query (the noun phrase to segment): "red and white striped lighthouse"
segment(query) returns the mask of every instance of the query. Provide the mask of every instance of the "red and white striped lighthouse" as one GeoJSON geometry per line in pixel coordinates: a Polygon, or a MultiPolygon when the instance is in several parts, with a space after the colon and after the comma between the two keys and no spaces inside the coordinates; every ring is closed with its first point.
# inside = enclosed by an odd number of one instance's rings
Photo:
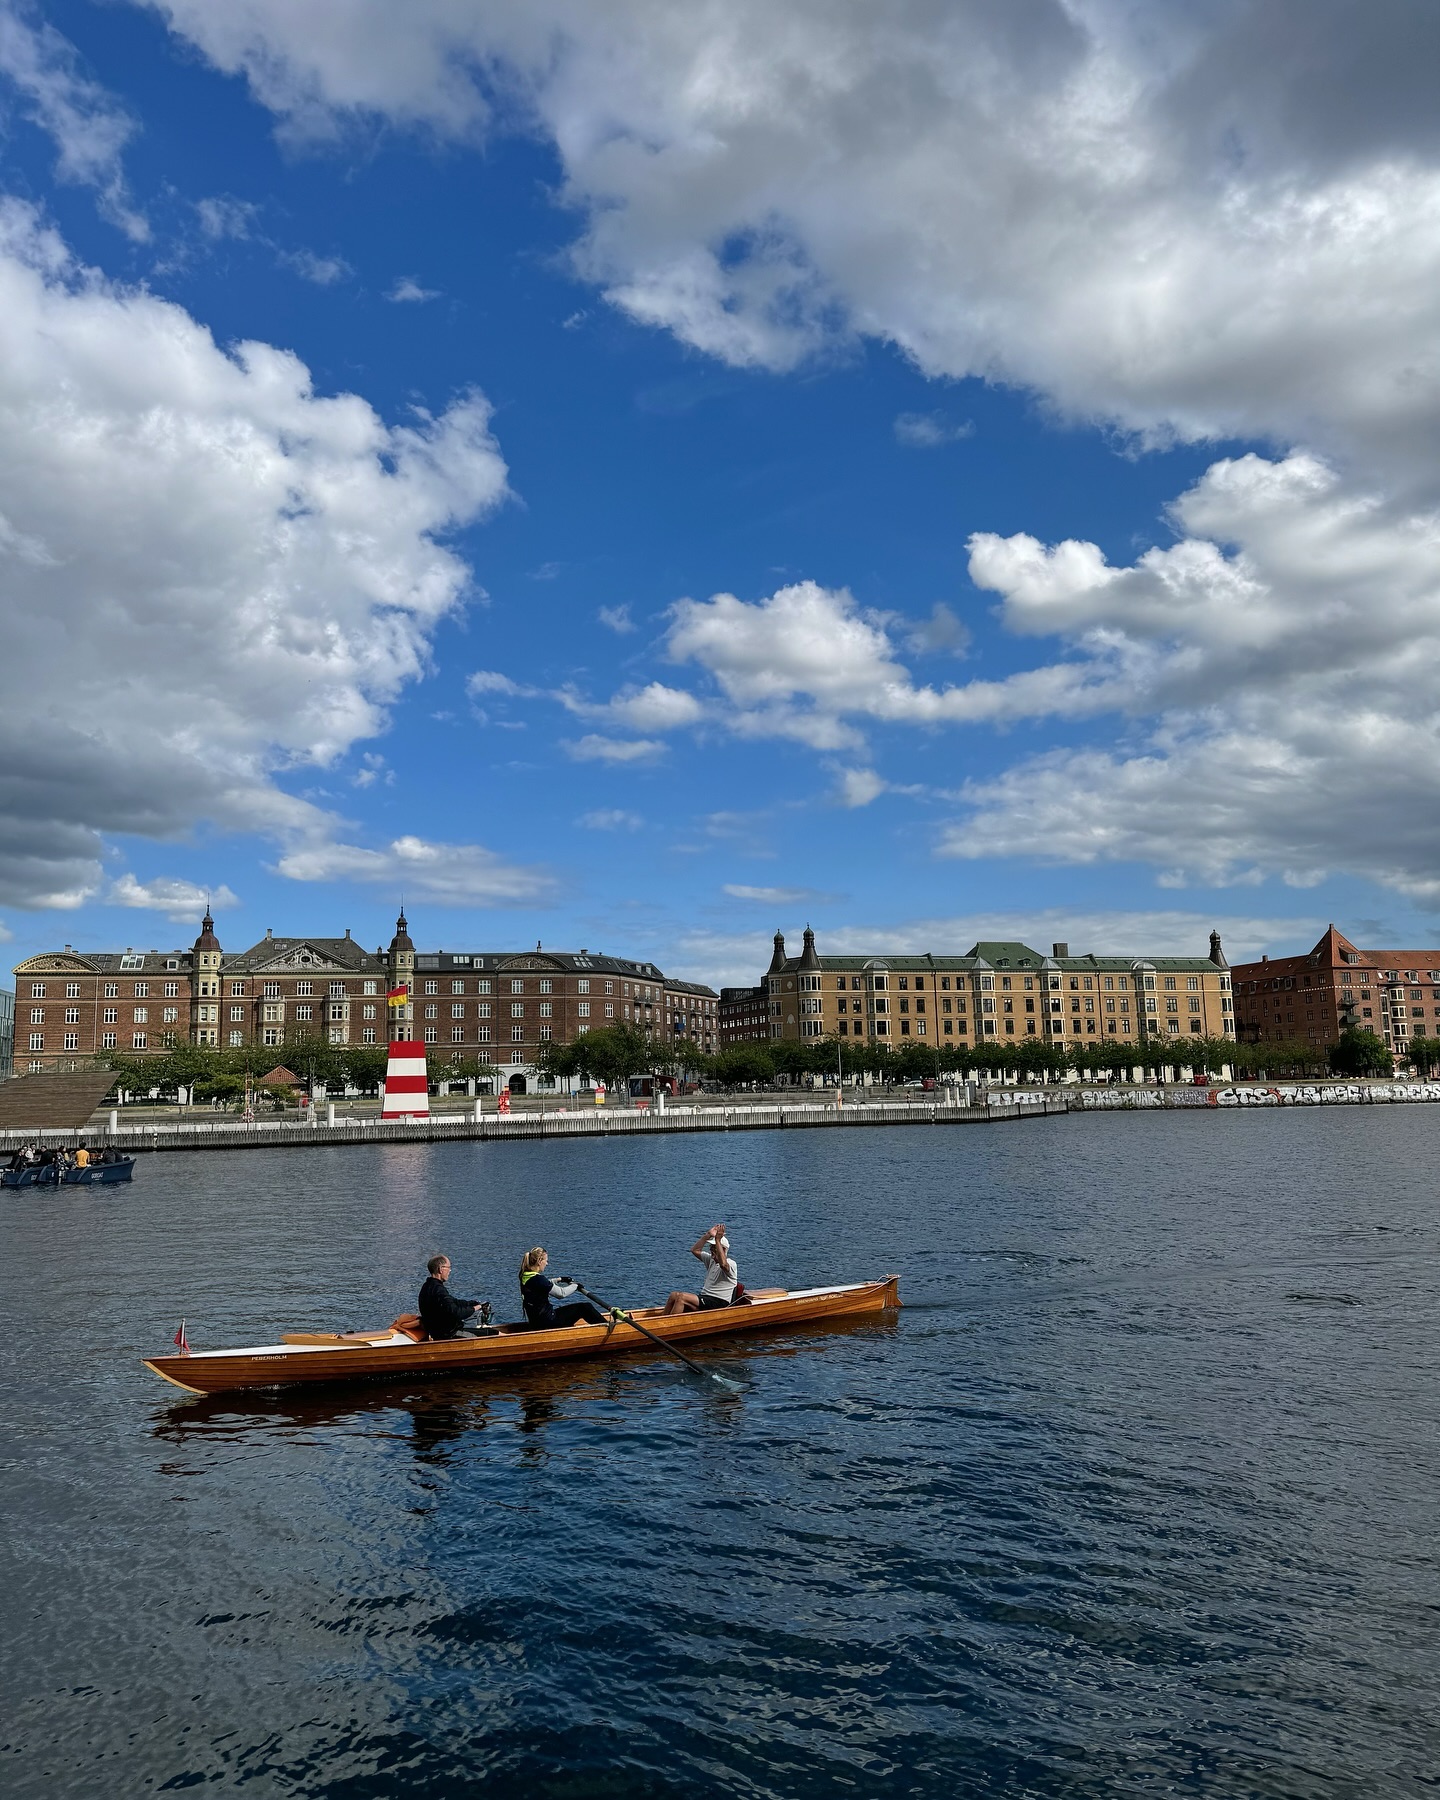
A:
{"type": "Polygon", "coordinates": [[[402,985],[390,990],[387,997],[391,1029],[381,1118],[429,1117],[426,1046],[410,1037],[412,1012],[408,987],[402,985]]]}

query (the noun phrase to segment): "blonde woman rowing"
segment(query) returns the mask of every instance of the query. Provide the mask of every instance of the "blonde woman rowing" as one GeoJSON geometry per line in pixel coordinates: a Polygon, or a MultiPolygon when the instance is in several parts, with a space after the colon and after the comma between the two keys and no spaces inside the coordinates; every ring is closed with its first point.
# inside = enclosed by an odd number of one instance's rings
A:
{"type": "Polygon", "coordinates": [[[526,1323],[533,1329],[548,1329],[571,1326],[580,1323],[597,1324],[610,1323],[609,1316],[586,1301],[556,1307],[552,1302],[552,1293],[564,1297],[574,1292],[576,1283],[552,1282],[545,1274],[549,1254],[539,1245],[527,1251],[522,1260],[519,1277],[526,1323]]]}

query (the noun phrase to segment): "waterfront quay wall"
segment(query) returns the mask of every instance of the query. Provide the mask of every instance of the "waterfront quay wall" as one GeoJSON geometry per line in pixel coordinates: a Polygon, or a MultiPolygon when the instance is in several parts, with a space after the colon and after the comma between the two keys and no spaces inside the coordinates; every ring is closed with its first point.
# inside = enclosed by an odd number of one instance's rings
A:
{"type": "Polygon", "coordinates": [[[924,1125],[980,1124],[1069,1112],[1068,1096],[1037,1094],[1022,1104],[954,1105],[944,1101],[863,1103],[837,1108],[832,1102],[666,1108],[664,1112],[646,1110],[519,1112],[509,1115],[438,1115],[427,1120],[397,1122],[361,1117],[312,1124],[287,1121],[161,1122],[70,1130],[0,1132],[0,1152],[28,1142],[119,1149],[133,1154],[166,1151],[471,1140],[498,1141],[781,1129],[835,1128],[850,1129],[899,1124],[924,1125]]]}
{"type": "Polygon", "coordinates": [[[1213,1088],[1109,1088],[1083,1089],[1071,1096],[1071,1110],[1141,1110],[1166,1107],[1213,1108],[1422,1103],[1440,1101],[1440,1082],[1388,1081],[1368,1082],[1286,1083],[1213,1088]]]}
{"type": "Polygon", "coordinates": [[[850,1103],[838,1109],[832,1101],[635,1109],[522,1112],[506,1115],[439,1114],[428,1119],[398,1122],[356,1115],[329,1123],[293,1120],[163,1121],[68,1129],[35,1129],[0,1132],[0,1153],[29,1143],[118,1149],[131,1153],[439,1141],[499,1141],[784,1129],[856,1129],[881,1126],[983,1124],[1091,1111],[1200,1110],[1291,1106],[1440,1103],[1440,1082],[1377,1081],[1200,1087],[1081,1086],[989,1089],[972,1105],[939,1100],[850,1103]]]}

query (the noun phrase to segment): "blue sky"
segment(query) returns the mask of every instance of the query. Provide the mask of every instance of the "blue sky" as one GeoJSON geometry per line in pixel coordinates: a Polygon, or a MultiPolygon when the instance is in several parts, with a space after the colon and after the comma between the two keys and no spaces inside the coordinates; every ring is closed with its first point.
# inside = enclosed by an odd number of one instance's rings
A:
{"type": "Polygon", "coordinates": [[[1432,146],[1356,87],[1347,143],[1325,130],[1320,76],[1295,70],[1249,96],[1229,76],[1258,14],[1242,5],[1212,38],[1132,43],[1110,7],[1035,7],[1034,42],[1013,42],[987,7],[895,8],[887,39],[866,9],[796,6],[785,29],[744,0],[681,25],[643,4],[537,4],[522,29],[487,5],[419,4],[397,49],[366,5],[0,3],[0,127],[10,328],[0,328],[0,402],[15,428],[0,464],[0,595],[13,654],[1,920],[12,952],[188,941],[197,896],[211,892],[227,946],[276,930],[386,939],[401,893],[424,945],[602,947],[715,983],[755,977],[773,929],[815,924],[825,946],[957,949],[1003,930],[1092,949],[1202,952],[1213,921],[1234,955],[1308,944],[1331,917],[1359,938],[1432,942],[1435,865],[1433,379],[1425,362],[1434,245],[1380,222],[1354,242],[1359,199],[1414,210],[1396,182],[1433,183],[1432,146]],[[1084,165],[1095,100],[1122,72],[1145,90],[1104,110],[1103,130],[1150,173],[1096,188],[1084,165]],[[864,95],[951,58],[955,81],[882,119],[864,95]],[[833,91],[769,93],[769,71],[828,53],[833,91]],[[1034,166],[1020,115],[1041,106],[1056,147],[1034,166]],[[1218,147],[1222,126],[1246,145],[1239,176],[1218,147]]]}

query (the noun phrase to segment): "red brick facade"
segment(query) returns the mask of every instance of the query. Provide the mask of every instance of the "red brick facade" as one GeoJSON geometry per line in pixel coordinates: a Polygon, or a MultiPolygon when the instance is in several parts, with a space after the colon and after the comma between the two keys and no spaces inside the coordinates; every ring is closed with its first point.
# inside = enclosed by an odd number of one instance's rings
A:
{"type": "Polygon", "coordinates": [[[1440,950],[1361,950],[1331,925],[1310,952],[1289,958],[1263,959],[1232,969],[1239,1040],[1251,1043],[1297,1040],[1323,1045],[1335,1042],[1344,1028],[1351,1026],[1374,1031],[1395,1053],[1403,1055],[1411,1038],[1440,1036],[1440,950]]]}
{"type": "Polygon", "coordinates": [[[388,1038],[386,990],[403,984],[411,990],[409,1034],[439,1049],[498,1063],[528,1064],[544,1041],[566,1042],[598,1026],[628,1021],[668,1043],[690,1043],[703,1053],[718,1048],[718,998],[710,988],[668,978],[652,963],[580,953],[416,952],[402,914],[389,950],[366,951],[350,938],[266,938],[238,955],[223,952],[208,915],[191,950],[80,954],[69,948],[31,958],[16,968],[16,1072],[62,1068],[108,1050],[147,1055],[187,1042],[219,1048],[260,1045],[277,1049],[316,1037],[334,1044],[384,1044],[388,1038]]]}

